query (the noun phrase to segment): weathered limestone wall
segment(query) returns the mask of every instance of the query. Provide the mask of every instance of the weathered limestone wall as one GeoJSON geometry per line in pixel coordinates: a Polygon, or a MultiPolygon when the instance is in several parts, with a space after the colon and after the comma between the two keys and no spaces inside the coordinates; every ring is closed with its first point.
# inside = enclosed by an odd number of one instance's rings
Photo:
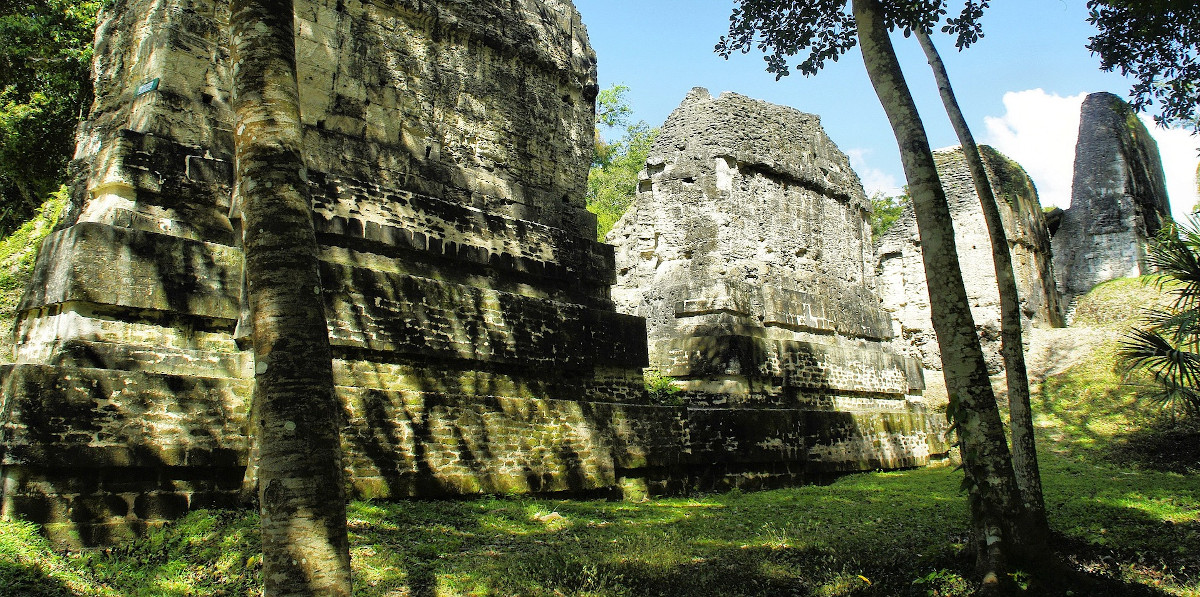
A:
{"type": "MultiPolygon", "coordinates": [[[[1059,327],[1063,325],[1061,301],[1054,282],[1050,237],[1034,184],[1021,166],[989,146],[979,146],[1004,225],[1019,293],[1022,319],[1025,325],[1059,327]]],[[[961,147],[934,152],[940,180],[947,195],[955,232],[955,240],[973,316],[990,370],[998,371],[1004,367],[1000,351],[1000,305],[995,270],[987,227],[970,172],[961,147]]],[[[915,217],[910,205],[893,226],[879,240],[877,251],[880,286],[883,303],[899,326],[898,333],[930,369],[941,370],[940,354],[930,318],[928,290],[915,217]]]]}
{"type": "MultiPolygon", "coordinates": [[[[595,58],[576,10],[567,0],[297,0],[297,42],[307,175],[314,211],[349,482],[358,497],[389,497],[532,491],[652,490],[794,482],[832,470],[918,465],[939,439],[926,439],[923,413],[882,395],[919,383],[908,360],[867,350],[850,340],[815,341],[835,333],[876,339],[887,322],[859,289],[871,267],[865,255],[820,275],[819,285],[836,284],[845,300],[814,296],[815,288],[784,288],[771,295],[773,322],[815,333],[771,338],[780,366],[819,408],[732,408],[650,404],[641,376],[647,362],[645,322],[615,311],[609,289],[616,277],[613,248],[594,241],[595,219],[583,207],[593,139],[595,58]],[[834,403],[856,404],[852,414],[834,403]]],[[[0,367],[0,514],[38,521],[56,538],[87,544],[112,540],[195,508],[235,505],[247,462],[253,359],[240,333],[242,270],[238,211],[233,190],[227,6],[223,0],[118,0],[101,14],[95,56],[96,103],[79,137],[76,166],[81,170],[70,211],[42,247],[33,279],[19,307],[17,363],[0,367]]],[[[769,183],[800,193],[822,175],[853,181],[848,169],[825,174],[818,164],[769,183]]],[[[794,259],[858,246],[830,233],[817,245],[786,245],[794,259]]],[[[817,207],[863,199],[803,197],[817,207]]],[[[861,229],[861,215],[834,214],[861,229]]]]}
{"type": "Polygon", "coordinates": [[[727,417],[729,426],[796,428],[777,440],[792,450],[785,462],[812,471],[922,465],[941,449],[936,430],[929,427],[920,396],[923,385],[920,363],[889,350],[890,322],[875,293],[875,276],[867,215],[870,205],[848,160],[825,135],[818,117],[728,92],[717,98],[697,87],[669,117],[648,157],[635,202],[607,238],[617,246],[618,281],[612,293],[620,311],[646,318],[651,367],[677,380],[692,416],[727,417]]]}
{"type": "MultiPolygon", "coordinates": [[[[614,312],[608,289],[614,278],[612,249],[594,241],[595,222],[583,199],[593,140],[595,57],[573,5],[559,0],[461,2],[298,0],[296,24],[306,162],[323,262],[321,270],[352,485],[363,496],[604,489],[678,465],[686,418],[680,409],[647,406],[641,373],[646,360],[643,321],[614,312]]],[[[232,147],[226,3],[219,0],[123,0],[106,9],[100,20],[95,56],[96,103],[79,139],[77,158],[83,171],[71,212],[43,246],[34,277],[19,309],[17,364],[4,368],[0,436],[4,515],[22,515],[84,542],[101,541],[193,508],[234,504],[246,461],[252,356],[235,335],[242,281],[237,212],[232,199],[232,147]]]]}
{"type": "Polygon", "coordinates": [[[1060,291],[1069,299],[1087,292],[1095,285],[1108,280],[1150,274],[1146,259],[1146,244],[1157,232],[1171,212],[1157,144],[1128,104],[1112,93],[1093,93],[1083,101],[1074,169],[1071,203],[1053,240],[1055,266],[1060,291]]]}

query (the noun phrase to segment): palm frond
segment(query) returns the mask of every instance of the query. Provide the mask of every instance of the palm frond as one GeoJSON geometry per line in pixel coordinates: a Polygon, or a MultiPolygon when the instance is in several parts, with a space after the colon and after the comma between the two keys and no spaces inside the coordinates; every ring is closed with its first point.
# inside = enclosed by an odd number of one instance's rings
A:
{"type": "Polygon", "coordinates": [[[1144,369],[1152,373],[1160,382],[1183,388],[1195,388],[1200,386],[1200,354],[1180,348],[1168,338],[1152,330],[1133,329],[1120,341],[1119,354],[1127,364],[1129,369],[1144,369]]]}
{"type": "Polygon", "coordinates": [[[1194,218],[1184,225],[1171,222],[1162,228],[1148,252],[1147,261],[1158,271],[1150,283],[1174,295],[1174,300],[1168,309],[1148,309],[1144,315],[1145,328],[1132,330],[1120,341],[1118,352],[1128,372],[1138,369],[1147,371],[1153,379],[1157,390],[1148,396],[1150,402],[1166,408],[1177,408],[1200,416],[1200,221],[1194,218]]]}

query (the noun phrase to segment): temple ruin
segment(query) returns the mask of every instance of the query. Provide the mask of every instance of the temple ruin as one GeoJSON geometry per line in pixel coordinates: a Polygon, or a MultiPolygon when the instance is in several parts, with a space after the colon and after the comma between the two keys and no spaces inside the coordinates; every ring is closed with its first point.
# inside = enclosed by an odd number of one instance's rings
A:
{"type": "MultiPolygon", "coordinates": [[[[577,12],[568,0],[459,1],[296,0],[297,50],[306,167],[313,205],[351,495],[382,498],[490,493],[678,490],[802,481],[824,472],[922,464],[946,447],[928,430],[919,399],[920,373],[914,362],[882,349],[889,329],[872,293],[861,186],[811,117],[795,119],[813,145],[795,142],[764,160],[758,143],[708,162],[726,169],[695,174],[705,186],[766,185],[768,195],[738,192],[738,202],[803,196],[810,238],[798,243],[775,235],[754,245],[805,265],[810,281],[743,295],[752,278],[725,287],[716,277],[687,295],[680,315],[733,311],[757,332],[710,336],[730,346],[706,370],[720,373],[767,364],[759,351],[770,344],[772,365],[750,385],[773,388],[736,409],[710,401],[653,403],[641,375],[648,362],[645,320],[615,311],[609,288],[617,280],[613,248],[594,241],[595,219],[583,206],[593,142],[596,60],[577,12]],[[731,306],[738,300],[769,301],[771,308],[731,306]]],[[[113,541],[194,509],[237,505],[246,466],[253,355],[237,332],[242,278],[237,213],[231,213],[232,151],[227,3],[222,0],[122,0],[100,13],[94,64],[96,101],[78,137],[74,198],[58,229],[46,239],[18,313],[16,363],[0,367],[0,514],[39,522],[53,538],[81,545],[113,541]]],[[[759,275],[774,281],[786,270],[767,259],[759,275]]]]}
{"type": "Polygon", "coordinates": [[[1129,104],[1113,93],[1092,93],[1083,101],[1076,152],[1071,202],[1053,239],[1054,262],[1059,289],[1068,300],[1083,294],[1099,283],[1117,278],[1138,276],[1150,273],[1146,258],[1146,246],[1171,215],[1163,170],[1157,144],[1129,104]]]}
{"type": "MultiPolygon", "coordinates": [[[[678,459],[681,413],[644,404],[645,324],[613,310],[608,287],[614,281],[613,249],[594,241],[595,219],[583,206],[592,146],[597,63],[578,14],[569,1],[473,2],[297,0],[296,15],[305,158],[322,256],[321,272],[338,392],[343,405],[346,464],[354,494],[366,497],[606,489],[678,459]]],[[[19,307],[17,363],[3,370],[2,436],[3,515],[19,515],[80,542],[104,541],[195,508],[235,505],[246,462],[247,418],[253,374],[252,353],[235,338],[242,264],[230,211],[232,145],[227,3],[219,0],[127,0],[102,12],[95,45],[95,104],[79,138],[77,157],[82,172],[72,210],[43,244],[33,280],[19,307]]]]}
{"type": "MultiPolygon", "coordinates": [[[[979,147],[1004,226],[1019,294],[1023,324],[1056,327],[1064,326],[1061,301],[1054,279],[1050,237],[1034,184],[1021,166],[989,146],[979,147]]],[[[940,180],[946,193],[955,232],[955,241],[973,317],[989,368],[994,372],[1002,370],[999,296],[990,239],[979,199],[961,147],[934,152],[940,180]]],[[[884,306],[897,321],[899,334],[929,368],[941,370],[940,352],[932,325],[926,279],[915,215],[910,204],[893,225],[878,241],[878,270],[884,306]]]]}
{"type": "Polygon", "coordinates": [[[607,237],[617,248],[618,281],[612,293],[620,311],[647,319],[650,367],[674,379],[692,412],[718,413],[730,421],[786,420],[799,431],[791,436],[761,439],[750,424],[731,425],[730,433],[741,432],[760,445],[782,442],[787,452],[762,455],[780,459],[795,470],[847,470],[920,465],[945,449],[923,406],[921,363],[891,350],[892,326],[877,297],[868,215],[870,204],[845,155],[827,137],[817,116],[728,92],[716,97],[697,87],[668,118],[650,152],[633,204],[607,237]]]}

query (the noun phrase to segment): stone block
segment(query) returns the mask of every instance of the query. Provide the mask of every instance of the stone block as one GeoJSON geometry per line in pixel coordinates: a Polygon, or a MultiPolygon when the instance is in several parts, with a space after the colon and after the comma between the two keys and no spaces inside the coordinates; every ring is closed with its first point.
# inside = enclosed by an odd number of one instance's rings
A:
{"type": "Polygon", "coordinates": [[[181,517],[188,512],[189,503],[186,495],[174,493],[158,492],[160,493],[143,493],[138,495],[134,503],[133,510],[138,518],[144,520],[171,520],[181,517]]]}
{"type": "Polygon", "coordinates": [[[140,310],[162,311],[216,319],[236,320],[238,313],[238,297],[241,282],[239,253],[228,247],[144,231],[84,222],[50,234],[42,243],[32,279],[18,307],[21,312],[66,303],[88,303],[140,310]]]}

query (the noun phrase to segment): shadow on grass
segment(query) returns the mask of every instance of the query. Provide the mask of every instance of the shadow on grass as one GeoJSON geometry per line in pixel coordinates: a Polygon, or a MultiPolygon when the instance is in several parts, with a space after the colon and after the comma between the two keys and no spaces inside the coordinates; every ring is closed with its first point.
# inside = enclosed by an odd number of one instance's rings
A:
{"type": "MultiPolygon", "coordinates": [[[[387,595],[397,591],[423,596],[449,594],[734,596],[739,595],[968,595],[974,589],[972,563],[960,547],[966,536],[965,504],[954,488],[957,477],[948,471],[923,471],[855,476],[830,486],[655,501],[639,504],[523,498],[451,502],[416,502],[357,505],[357,516],[380,521],[354,530],[356,568],[361,568],[356,595],[387,595]]],[[[1029,579],[1028,595],[1168,595],[1158,588],[1136,583],[1131,575],[1154,580],[1153,568],[1168,557],[1144,543],[1145,535],[1121,530],[1121,526],[1155,527],[1154,517],[1123,506],[1096,507],[1097,499],[1079,494],[1058,510],[1091,512],[1085,523],[1114,525],[1115,533],[1132,543],[1120,554],[1078,538],[1064,539],[1061,556],[1081,574],[1064,579],[1029,579]]],[[[1187,579],[1177,575],[1161,578],[1172,583],[1187,579]]],[[[1072,531],[1086,536],[1087,530],[1073,527],[1072,531]]]]}
{"type": "Polygon", "coordinates": [[[1136,429],[1120,436],[1105,449],[1104,457],[1115,464],[1157,471],[1194,475],[1200,472],[1200,422],[1193,420],[1170,420],[1165,418],[1147,427],[1136,429]]]}
{"type": "MultiPolygon", "coordinates": [[[[353,502],[349,510],[356,596],[514,595],[547,596],[886,595],[890,596],[967,595],[974,589],[971,557],[962,550],[968,526],[965,499],[957,492],[958,474],[946,468],[852,475],[827,485],[748,493],[735,492],[634,503],[521,497],[449,501],[353,502]]],[[[1027,595],[1111,595],[1158,596],[1171,594],[1151,585],[1194,586],[1200,551],[1200,533],[1194,513],[1200,498],[1184,476],[1160,473],[1123,475],[1123,471],[1052,456],[1046,469],[1047,500],[1054,527],[1065,535],[1059,547],[1065,560],[1087,576],[1056,582],[1033,580],[1027,595]]],[[[109,587],[124,597],[175,594],[252,595],[258,586],[257,541],[253,513],[197,512],[129,546],[64,560],[50,551],[41,560],[22,557],[0,564],[0,573],[36,588],[15,592],[0,584],[0,594],[45,596],[109,594],[73,591],[55,578],[109,587]],[[42,574],[37,566],[71,568],[42,574]]]]}
{"type": "Polygon", "coordinates": [[[30,597],[70,597],[77,594],[68,588],[66,584],[51,575],[39,565],[0,560],[0,595],[30,597]]]}

